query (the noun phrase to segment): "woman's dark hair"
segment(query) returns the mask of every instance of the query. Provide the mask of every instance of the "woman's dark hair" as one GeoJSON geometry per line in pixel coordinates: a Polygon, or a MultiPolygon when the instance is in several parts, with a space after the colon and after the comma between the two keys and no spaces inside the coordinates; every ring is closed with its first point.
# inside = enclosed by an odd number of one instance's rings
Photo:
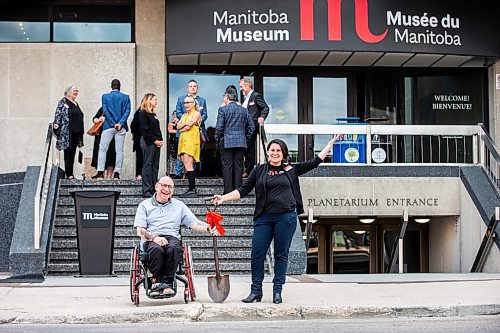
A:
{"type": "Polygon", "coordinates": [[[279,139],[274,139],[270,141],[267,146],[267,151],[269,151],[271,145],[274,144],[275,144],[279,145],[282,151],[283,155],[283,160],[285,163],[288,159],[288,149],[287,145],[283,140],[279,139]]]}

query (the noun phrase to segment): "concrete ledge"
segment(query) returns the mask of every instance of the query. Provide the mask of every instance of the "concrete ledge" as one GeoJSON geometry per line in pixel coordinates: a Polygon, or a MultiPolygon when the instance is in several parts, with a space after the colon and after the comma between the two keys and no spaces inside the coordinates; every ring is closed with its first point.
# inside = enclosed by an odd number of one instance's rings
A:
{"type": "Polygon", "coordinates": [[[140,306],[136,307],[131,301],[127,277],[77,279],[73,278],[47,278],[42,284],[3,284],[0,279],[0,302],[2,306],[0,313],[0,323],[51,324],[83,324],[145,322],[149,323],[179,321],[289,320],[348,318],[399,317],[449,317],[479,315],[500,315],[500,296],[493,292],[500,287],[500,274],[482,273],[468,274],[403,274],[347,276],[323,275],[313,275],[306,279],[288,276],[283,295],[284,303],[276,305],[271,302],[272,288],[271,277],[266,277],[264,283],[264,297],[260,303],[244,304],[240,300],[248,294],[251,277],[231,277],[231,289],[228,299],[222,304],[213,303],[208,294],[206,277],[196,276],[197,301],[185,304],[181,293],[172,298],[164,300],[147,299],[142,287],[140,293],[140,306]],[[367,279],[372,283],[365,283],[367,279]]]}
{"type": "Polygon", "coordinates": [[[109,313],[86,315],[59,315],[36,317],[23,316],[0,318],[0,324],[100,324],[105,323],[109,324],[130,323],[166,323],[174,321],[216,322],[221,321],[262,321],[285,320],[304,320],[323,319],[370,318],[378,317],[393,318],[404,317],[408,318],[423,317],[445,317],[491,315],[500,315],[500,304],[457,305],[429,307],[422,306],[404,307],[346,306],[304,306],[268,305],[262,306],[248,305],[244,307],[234,307],[222,305],[204,304],[198,302],[187,305],[178,305],[165,309],[160,310],[149,307],[135,308],[131,311],[119,314],[109,313]]]}
{"type": "Polygon", "coordinates": [[[36,187],[40,170],[40,166],[29,166],[26,171],[21,196],[19,208],[17,214],[9,255],[9,270],[11,275],[10,282],[24,281],[41,282],[44,278],[44,273],[48,251],[48,247],[51,228],[51,222],[55,213],[55,206],[54,201],[57,195],[58,176],[59,170],[55,167],[49,170],[51,179],[48,190],[47,197],[46,212],[42,226],[42,234],[39,251],[34,249],[34,199],[36,192],[36,187]]]}

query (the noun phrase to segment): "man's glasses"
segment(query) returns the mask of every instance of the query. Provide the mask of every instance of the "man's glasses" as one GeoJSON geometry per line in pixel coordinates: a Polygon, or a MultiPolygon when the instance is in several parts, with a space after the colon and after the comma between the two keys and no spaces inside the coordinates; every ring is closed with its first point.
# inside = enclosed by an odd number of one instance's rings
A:
{"type": "Polygon", "coordinates": [[[184,104],[190,104],[195,102],[185,101],[184,104]]]}
{"type": "Polygon", "coordinates": [[[161,183],[157,183],[162,189],[169,188],[169,189],[173,189],[174,187],[174,185],[167,184],[161,183]]]}

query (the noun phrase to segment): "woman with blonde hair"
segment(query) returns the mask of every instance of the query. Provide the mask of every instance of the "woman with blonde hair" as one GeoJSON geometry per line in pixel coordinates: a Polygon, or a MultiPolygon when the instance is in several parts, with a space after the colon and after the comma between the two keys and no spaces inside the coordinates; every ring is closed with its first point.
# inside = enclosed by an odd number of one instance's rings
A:
{"type": "Polygon", "coordinates": [[[79,92],[77,85],[71,84],[64,90],[64,95],[58,103],[55,113],[55,118],[53,124],[53,130],[57,138],[56,149],[64,151],[65,175],[67,179],[75,179],[73,172],[74,162],[77,147],[83,147],[84,121],[84,116],[76,99],[79,92]]]}
{"type": "Polygon", "coordinates": [[[141,104],[141,110],[139,114],[139,119],[141,130],[141,137],[140,142],[143,153],[142,186],[143,197],[152,197],[155,191],[154,187],[157,181],[158,176],[160,153],[160,149],[163,145],[163,138],[160,127],[160,123],[154,110],[158,102],[155,94],[147,93],[144,97],[141,104]]]}
{"type": "Polygon", "coordinates": [[[186,197],[196,197],[197,193],[195,187],[194,162],[200,162],[200,134],[201,116],[195,99],[191,96],[186,96],[184,100],[186,111],[182,116],[177,125],[177,130],[181,132],[178,145],[178,153],[183,163],[188,181],[189,187],[187,191],[179,196],[186,197]]]}

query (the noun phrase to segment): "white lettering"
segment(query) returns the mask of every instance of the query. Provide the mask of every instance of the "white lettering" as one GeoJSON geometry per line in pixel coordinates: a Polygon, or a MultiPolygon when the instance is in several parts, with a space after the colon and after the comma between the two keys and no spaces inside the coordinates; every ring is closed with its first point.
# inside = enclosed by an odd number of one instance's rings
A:
{"type": "Polygon", "coordinates": [[[217,31],[217,43],[221,43],[242,42],[242,41],[249,42],[256,41],[254,42],[267,41],[287,41],[291,38],[288,30],[257,30],[253,31],[249,30],[233,30],[232,28],[222,29],[218,28],[217,31]]]}
{"type": "Polygon", "coordinates": [[[271,24],[289,24],[287,13],[277,13],[270,9],[266,12],[262,12],[260,13],[254,10],[248,9],[246,13],[240,13],[236,14],[225,11],[221,13],[214,11],[213,20],[214,26],[221,25],[225,26],[248,25],[271,24]]]}
{"type": "Polygon", "coordinates": [[[454,35],[450,34],[446,31],[444,31],[444,34],[436,33],[427,29],[425,33],[418,33],[410,32],[406,29],[402,31],[396,28],[394,37],[396,43],[401,42],[413,44],[419,44],[442,45],[450,45],[461,46],[461,40],[459,35],[454,35]]]}

